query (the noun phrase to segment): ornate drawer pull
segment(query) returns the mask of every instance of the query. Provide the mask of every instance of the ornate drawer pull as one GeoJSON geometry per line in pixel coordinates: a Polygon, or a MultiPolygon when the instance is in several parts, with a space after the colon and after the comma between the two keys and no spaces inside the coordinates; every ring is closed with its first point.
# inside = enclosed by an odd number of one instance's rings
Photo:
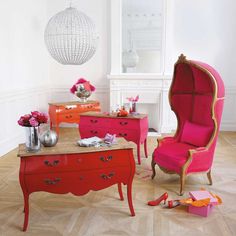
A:
{"type": "Polygon", "coordinates": [[[98,134],[98,131],[91,130],[90,132],[93,134],[98,134]]]}
{"type": "Polygon", "coordinates": [[[71,107],[65,107],[66,110],[70,110],[74,108],[71,107]]]}
{"type": "Polygon", "coordinates": [[[100,160],[104,162],[108,162],[112,160],[112,156],[105,157],[101,156],[103,157],[100,157],[100,160]]]}
{"type": "Polygon", "coordinates": [[[68,118],[72,118],[72,115],[67,115],[64,117],[68,118]]]}
{"type": "Polygon", "coordinates": [[[61,181],[61,179],[59,178],[55,178],[54,180],[46,179],[43,181],[48,185],[54,185],[61,181]]]}
{"type": "Polygon", "coordinates": [[[91,123],[97,123],[99,121],[97,120],[90,120],[91,123]]]}
{"type": "Polygon", "coordinates": [[[116,173],[112,172],[111,173],[107,175],[105,174],[101,174],[101,178],[105,180],[109,180],[110,179],[114,176],[116,175],[114,174],[116,173]]]}
{"type": "Polygon", "coordinates": [[[123,126],[128,124],[128,122],[122,122],[121,120],[120,125],[122,125],[123,126]]]}
{"type": "Polygon", "coordinates": [[[119,133],[119,136],[124,137],[128,136],[127,135],[126,133],[119,133]]]}
{"type": "Polygon", "coordinates": [[[55,166],[59,164],[59,160],[55,160],[51,163],[50,161],[46,160],[44,162],[45,166],[46,165],[50,167],[51,167],[55,166]]]}

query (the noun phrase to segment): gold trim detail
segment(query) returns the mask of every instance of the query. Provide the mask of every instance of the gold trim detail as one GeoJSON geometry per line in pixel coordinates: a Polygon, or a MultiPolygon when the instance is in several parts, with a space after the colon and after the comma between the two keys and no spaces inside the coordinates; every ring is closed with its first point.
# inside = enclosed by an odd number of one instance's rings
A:
{"type": "Polygon", "coordinates": [[[183,63],[187,61],[186,56],[183,54],[181,54],[178,58],[177,64],[178,63],[183,63]]]}

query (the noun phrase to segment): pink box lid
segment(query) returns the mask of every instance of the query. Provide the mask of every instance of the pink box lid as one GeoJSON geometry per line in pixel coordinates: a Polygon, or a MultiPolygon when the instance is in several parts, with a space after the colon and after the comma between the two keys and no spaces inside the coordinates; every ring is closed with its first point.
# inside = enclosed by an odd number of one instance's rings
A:
{"type": "Polygon", "coordinates": [[[204,190],[199,190],[201,191],[193,191],[189,192],[190,197],[194,200],[200,200],[208,198],[210,198],[210,203],[215,205],[216,204],[218,203],[217,199],[212,196],[209,192],[204,190]]]}

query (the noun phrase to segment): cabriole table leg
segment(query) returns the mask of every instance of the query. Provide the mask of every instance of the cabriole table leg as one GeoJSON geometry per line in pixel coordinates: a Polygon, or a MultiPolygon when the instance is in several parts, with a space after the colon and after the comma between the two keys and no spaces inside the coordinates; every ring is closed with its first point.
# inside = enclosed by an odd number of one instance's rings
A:
{"type": "Polygon", "coordinates": [[[29,195],[28,193],[24,193],[24,220],[23,231],[26,231],[27,230],[29,215],[29,195]]]}

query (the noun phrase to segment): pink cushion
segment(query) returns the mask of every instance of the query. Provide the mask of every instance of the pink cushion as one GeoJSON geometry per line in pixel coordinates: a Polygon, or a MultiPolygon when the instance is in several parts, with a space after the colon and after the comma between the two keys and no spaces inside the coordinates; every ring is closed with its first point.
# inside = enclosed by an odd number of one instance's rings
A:
{"type": "Polygon", "coordinates": [[[206,146],[210,139],[212,134],[213,128],[208,126],[205,126],[194,123],[192,123],[188,121],[186,121],[184,125],[182,134],[181,138],[181,142],[187,143],[198,147],[202,147],[206,146]]]}
{"type": "Polygon", "coordinates": [[[189,149],[193,149],[196,147],[188,144],[176,142],[176,143],[165,144],[165,145],[156,148],[153,153],[155,162],[162,167],[166,169],[180,173],[181,169],[181,168],[185,163],[187,159],[189,149]]]}

